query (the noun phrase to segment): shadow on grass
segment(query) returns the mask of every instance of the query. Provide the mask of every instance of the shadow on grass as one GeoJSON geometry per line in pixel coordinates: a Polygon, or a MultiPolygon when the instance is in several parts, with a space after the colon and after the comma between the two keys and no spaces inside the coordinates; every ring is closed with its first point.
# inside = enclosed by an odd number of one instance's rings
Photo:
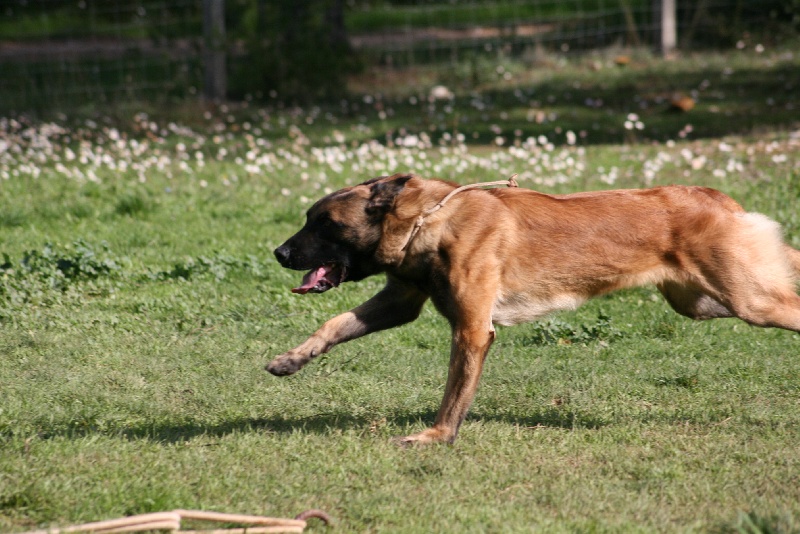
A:
{"type": "MultiPolygon", "coordinates": [[[[343,413],[334,413],[295,418],[289,417],[239,418],[215,424],[199,422],[168,423],[147,423],[130,427],[113,429],[101,429],[90,426],[83,428],[40,428],[39,437],[45,439],[64,437],[75,439],[96,435],[121,436],[130,440],[148,440],[161,443],[181,443],[201,436],[221,437],[233,434],[261,433],[284,434],[301,433],[321,435],[329,435],[348,430],[362,430],[367,433],[375,422],[372,418],[343,413]]],[[[497,414],[478,414],[468,416],[467,421],[497,422],[526,428],[597,429],[606,426],[609,422],[570,410],[554,408],[539,411],[523,417],[497,414]]],[[[413,426],[431,426],[437,412],[431,409],[412,413],[397,414],[387,417],[387,422],[399,428],[398,435],[413,426]]]]}
{"type": "Polygon", "coordinates": [[[574,410],[555,407],[541,409],[523,416],[481,414],[474,416],[468,416],[468,420],[495,422],[518,426],[522,428],[545,428],[571,430],[575,429],[596,430],[612,424],[607,420],[574,410]]]}
{"type": "MultiPolygon", "coordinates": [[[[200,422],[190,422],[183,424],[161,424],[145,425],[125,430],[119,433],[130,440],[147,439],[158,442],[172,443],[186,441],[199,436],[219,437],[242,433],[263,433],[284,434],[301,433],[321,435],[328,435],[351,429],[362,429],[367,432],[372,422],[369,418],[343,413],[334,413],[295,418],[289,417],[242,418],[211,425],[200,422]]],[[[435,411],[425,411],[413,414],[407,414],[390,418],[391,422],[400,426],[412,425],[421,421],[432,422],[435,415],[435,411]]]]}

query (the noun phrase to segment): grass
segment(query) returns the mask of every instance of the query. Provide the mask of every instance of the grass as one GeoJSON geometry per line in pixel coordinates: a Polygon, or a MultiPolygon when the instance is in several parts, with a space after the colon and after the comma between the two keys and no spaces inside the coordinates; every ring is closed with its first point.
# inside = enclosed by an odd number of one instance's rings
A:
{"type": "MultiPolygon", "coordinates": [[[[349,11],[347,15],[348,28],[355,33],[368,32],[410,27],[417,28],[464,26],[473,25],[479,22],[484,25],[502,24],[507,26],[524,21],[546,21],[579,18],[586,15],[603,16],[602,4],[582,0],[568,5],[556,3],[532,3],[506,2],[502,1],[458,4],[450,3],[428,3],[428,5],[375,5],[349,11]]],[[[631,3],[630,8],[640,10],[646,4],[637,1],[631,3]]]]}
{"type": "MultiPolygon", "coordinates": [[[[732,320],[695,323],[673,313],[652,288],[617,293],[542,323],[499,329],[477,397],[456,445],[399,449],[389,439],[430,426],[442,394],[448,360],[448,327],[429,305],[415,323],[340,346],[293,377],[278,380],[261,370],[271,357],[296,345],[326,319],[363,301],[382,287],[379,277],[313,297],[290,294],[300,274],[279,268],[270,251],[298,228],[310,201],[331,189],[400,169],[475,183],[520,171],[523,186],[557,192],[680,182],[717,186],[745,204],[782,222],[789,242],[800,245],[797,113],[781,101],[781,120],[758,122],[777,73],[794,74],[753,54],[750,66],[765,83],[744,88],[749,100],[718,99],[719,114],[689,113],[651,134],[662,115],[627,106],[643,89],[640,70],[613,71],[619,102],[599,108],[609,121],[570,146],[564,134],[585,120],[568,113],[577,107],[567,75],[556,71],[535,99],[552,94],[564,111],[548,123],[516,119],[531,103],[510,98],[526,87],[518,79],[486,86],[480,97],[459,96],[455,104],[408,103],[414,92],[382,97],[382,110],[360,97],[342,109],[180,108],[160,113],[73,113],[48,121],[0,118],[0,531],[11,532],[174,508],[194,508],[289,517],[314,506],[334,515],[339,532],[391,531],[796,532],[800,526],[800,364],[797,333],[756,329],[732,320]],[[445,105],[462,112],[479,97],[490,117],[453,128],[445,105]],[[630,136],[622,125],[631,111],[645,116],[646,129],[630,136]],[[741,104],[757,117],[746,128],[738,122],[741,104]],[[379,118],[387,101],[394,110],[393,126],[379,118]],[[481,143],[505,135],[503,147],[481,143]],[[695,128],[681,139],[686,122],[695,128]]],[[[653,64],[642,77],[663,85],[695,75],[653,64]]]]}

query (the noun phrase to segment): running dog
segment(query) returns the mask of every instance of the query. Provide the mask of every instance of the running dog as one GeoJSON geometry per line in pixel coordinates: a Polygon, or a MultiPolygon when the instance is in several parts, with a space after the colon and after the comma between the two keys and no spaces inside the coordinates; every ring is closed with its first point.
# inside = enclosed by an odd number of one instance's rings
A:
{"type": "Polygon", "coordinates": [[[536,319],[558,310],[574,309],[591,297],[628,287],[654,284],[676,312],[697,320],[735,316],[753,325],[800,331],[800,299],[794,290],[800,267],[800,252],[783,243],[780,226],[761,214],[745,212],[737,202],[717,190],[690,185],[558,195],[549,195],[516,187],[497,189],[461,188],[449,182],[396,173],[331,193],[309,208],[304,227],[274,251],[282,267],[308,272],[293,293],[320,293],[347,282],[386,272],[387,284],[379,293],[354,309],[328,321],[301,345],[275,358],[266,369],[276,376],[290,375],[336,345],[367,334],[414,321],[428,298],[452,326],[452,342],[449,370],[444,397],[432,428],[398,439],[402,443],[453,442],[473,400],[488,351],[495,337],[494,324],[511,325],[536,319]]]}

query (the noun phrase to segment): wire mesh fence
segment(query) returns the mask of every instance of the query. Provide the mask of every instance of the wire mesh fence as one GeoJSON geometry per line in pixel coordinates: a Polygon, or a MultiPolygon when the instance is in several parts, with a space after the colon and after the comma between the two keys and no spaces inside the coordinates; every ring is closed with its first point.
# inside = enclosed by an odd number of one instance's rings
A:
{"type": "MultiPolygon", "coordinates": [[[[400,68],[420,64],[454,65],[506,56],[533,57],[542,52],[564,54],[609,47],[655,48],[660,35],[659,0],[349,0],[227,0],[224,13],[226,31],[225,50],[232,75],[228,96],[267,98],[276,74],[261,81],[250,44],[279,40],[287,18],[268,16],[282,9],[291,17],[293,13],[309,16],[340,9],[348,43],[361,65],[388,65],[400,68]]],[[[6,0],[0,11],[0,110],[33,110],[134,100],[176,101],[202,93],[204,80],[203,0],[6,0]]],[[[769,21],[790,22],[798,14],[790,12],[795,0],[768,0],[757,4],[749,0],[684,0],[676,2],[678,45],[687,50],[697,46],[728,46],[754,25],[769,32],[769,21]]],[[[342,68],[333,61],[330,69],[342,68]]]]}
{"type": "Polygon", "coordinates": [[[73,105],[100,104],[128,99],[147,99],[171,97],[185,97],[196,92],[202,76],[202,33],[197,2],[193,0],[180,0],[152,2],[39,0],[7,2],[0,20],[0,92],[3,108],[7,110],[40,109],[73,105]]]}

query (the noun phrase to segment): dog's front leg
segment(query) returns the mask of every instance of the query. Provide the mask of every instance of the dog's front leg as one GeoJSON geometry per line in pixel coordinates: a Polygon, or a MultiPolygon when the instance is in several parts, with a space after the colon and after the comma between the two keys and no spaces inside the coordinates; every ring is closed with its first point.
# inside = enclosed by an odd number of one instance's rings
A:
{"type": "Polygon", "coordinates": [[[276,358],[265,367],[272,374],[278,376],[292,375],[315,357],[327,352],[336,345],[365,335],[377,331],[405,324],[417,318],[428,296],[417,288],[389,278],[386,286],[376,295],[364,303],[350,311],[337,316],[328,321],[302,344],[276,358]]]}
{"type": "Polygon", "coordinates": [[[495,332],[488,318],[482,318],[467,324],[456,325],[453,329],[450,364],[444,397],[433,426],[419,433],[397,439],[402,444],[441,442],[453,442],[472,402],[476,392],[486,356],[495,337],[495,332]]]}

